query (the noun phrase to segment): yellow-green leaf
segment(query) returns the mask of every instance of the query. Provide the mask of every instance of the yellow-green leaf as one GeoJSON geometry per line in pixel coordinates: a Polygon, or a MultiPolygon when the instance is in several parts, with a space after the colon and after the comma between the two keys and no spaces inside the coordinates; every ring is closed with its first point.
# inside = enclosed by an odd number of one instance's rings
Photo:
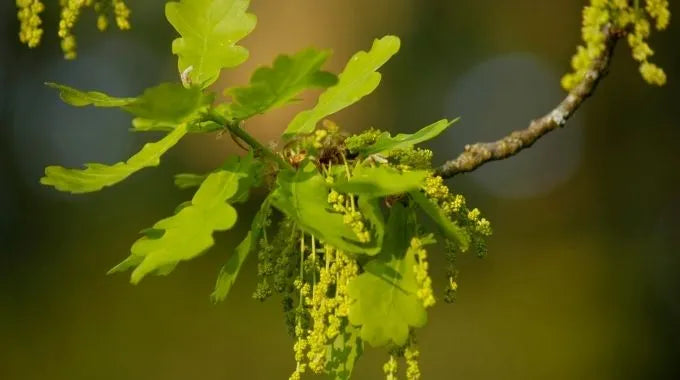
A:
{"type": "Polygon", "coordinates": [[[181,36],[173,41],[172,48],[173,53],[178,55],[178,67],[184,81],[203,88],[213,83],[218,78],[220,69],[234,67],[241,64],[248,58],[249,52],[244,48],[235,44],[254,29],[256,22],[256,16],[247,12],[250,0],[182,0],[166,3],[165,13],[168,20],[181,36]]]}
{"type": "Polygon", "coordinates": [[[211,295],[211,299],[215,303],[222,301],[227,297],[237,277],[244,262],[256,246],[262,234],[266,217],[269,212],[270,206],[268,199],[263,202],[260,209],[253,219],[251,230],[235,249],[234,253],[220,271],[216,282],[215,289],[211,295]]]}
{"type": "Polygon", "coordinates": [[[45,85],[58,90],[61,99],[67,104],[78,107],[93,105],[97,107],[121,107],[134,102],[137,98],[124,97],[126,98],[113,97],[98,91],[83,91],[64,85],[51,82],[46,82],[45,85]]]}
{"type": "Polygon", "coordinates": [[[423,211],[427,215],[436,223],[442,233],[446,238],[456,242],[462,251],[466,251],[468,249],[470,242],[470,236],[466,231],[448,218],[444,213],[439,206],[429,199],[420,191],[414,191],[409,194],[415,202],[423,211]]]}
{"type": "Polygon", "coordinates": [[[330,51],[308,48],[292,56],[281,55],[276,58],[272,67],[262,67],[256,70],[252,76],[248,86],[231,88],[225,92],[232,97],[233,101],[229,110],[232,117],[243,120],[272,109],[282,106],[291,101],[304,90],[317,87],[324,88],[337,84],[336,76],[328,72],[321,71],[320,67],[330,55],[330,51]]]}
{"type": "Polygon", "coordinates": [[[415,232],[412,213],[399,203],[392,206],[382,251],[378,256],[364,265],[364,272],[352,280],[347,287],[351,302],[348,318],[351,324],[360,327],[360,338],[375,347],[392,343],[397,346],[403,346],[407,341],[410,329],[424,326],[427,321],[426,311],[416,293],[419,287],[414,270],[416,260],[412,250],[408,250],[410,239],[415,232]]]}
{"type": "Polygon", "coordinates": [[[189,204],[184,207],[176,214],[157,222],[152,228],[153,234],[147,233],[133,244],[130,256],[110,271],[110,273],[122,271],[134,268],[130,281],[135,284],[142,280],[146,275],[152,273],[164,275],[172,271],[179,262],[189,260],[198,256],[214,244],[213,232],[231,229],[238,218],[235,210],[228,202],[242,190],[240,187],[253,185],[253,181],[244,181],[256,167],[251,155],[241,160],[235,160],[233,166],[210,174],[202,183],[189,204]]]}
{"type": "Polygon", "coordinates": [[[75,193],[84,193],[98,191],[107,186],[113,185],[125,179],[132,174],[144,168],[157,166],[160,162],[160,157],[180,140],[187,133],[186,125],[180,125],[158,142],[148,143],[137,153],[125,162],[120,162],[113,165],[107,165],[96,163],[85,164],[86,169],[69,169],[59,166],[50,166],[45,169],[45,176],[39,181],[44,185],[51,186],[60,191],[75,193]]]}
{"type": "Polygon", "coordinates": [[[373,92],[380,83],[381,75],[377,70],[389,60],[400,49],[400,40],[395,36],[387,36],[375,40],[369,52],[362,51],[358,52],[350,59],[342,73],[340,74],[338,83],[324,92],[320,97],[318,102],[314,108],[299,113],[288,126],[283,136],[287,139],[299,134],[310,134],[315,128],[317,123],[324,118],[341,110],[355,103],[365,96],[373,92]]]}
{"type": "MultiPolygon", "coordinates": [[[[133,122],[133,126],[143,120],[163,125],[174,125],[194,119],[197,113],[207,108],[213,102],[213,95],[205,94],[200,88],[184,88],[180,83],[164,83],[148,89],[133,102],[124,106],[123,109],[138,117],[133,122]]],[[[147,128],[148,131],[153,128],[147,128]]]]}
{"type": "Polygon", "coordinates": [[[329,211],[328,192],[324,179],[319,173],[313,163],[307,162],[297,171],[282,170],[277,179],[277,187],[272,193],[271,197],[272,205],[294,220],[300,228],[333,246],[346,252],[370,254],[376,254],[379,249],[379,241],[373,241],[369,244],[360,243],[357,237],[349,225],[344,223],[342,214],[329,211]]]}
{"type": "Polygon", "coordinates": [[[450,120],[443,119],[427,126],[412,134],[399,134],[392,136],[387,132],[381,133],[377,138],[374,144],[360,148],[354,153],[360,153],[366,155],[378,153],[388,152],[392,150],[408,148],[415,145],[437,137],[459,119],[450,120]]]}
{"type": "Polygon", "coordinates": [[[344,178],[333,184],[332,187],[339,192],[366,195],[373,197],[378,197],[409,192],[421,188],[429,172],[422,170],[406,171],[402,171],[386,166],[359,166],[354,171],[352,177],[348,179],[344,178]]]}

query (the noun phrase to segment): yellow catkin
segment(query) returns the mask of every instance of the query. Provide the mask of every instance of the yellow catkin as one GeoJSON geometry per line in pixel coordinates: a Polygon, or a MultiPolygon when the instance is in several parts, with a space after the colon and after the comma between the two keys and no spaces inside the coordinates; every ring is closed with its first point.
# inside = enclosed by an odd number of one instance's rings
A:
{"type": "Polygon", "coordinates": [[[418,347],[415,334],[411,331],[410,337],[408,345],[404,348],[404,357],[406,364],[406,380],[420,380],[421,374],[418,358],[419,360],[420,354],[418,347]]]}
{"type": "Polygon", "coordinates": [[[41,27],[42,21],[39,14],[44,11],[45,8],[43,3],[39,0],[17,0],[16,5],[18,9],[17,16],[20,23],[19,40],[31,48],[38,46],[41,40],[43,34],[43,30],[41,27]]]}
{"type": "Polygon", "coordinates": [[[670,19],[669,5],[667,0],[644,0],[644,7],[640,6],[641,2],[630,2],[626,0],[591,0],[590,5],[585,7],[583,13],[582,37],[584,44],[577,47],[577,51],[571,60],[572,72],[565,75],[562,79],[562,85],[566,90],[570,90],[583,80],[586,74],[592,67],[595,61],[603,52],[605,48],[605,29],[608,25],[622,31],[627,31],[627,41],[634,59],[640,63],[640,73],[646,82],[653,85],[662,85],[666,83],[666,76],[661,68],[647,61],[654,53],[647,41],[650,35],[651,29],[650,23],[654,22],[656,29],[663,30],[668,26],[670,19]]]}
{"type": "Polygon", "coordinates": [[[300,265],[304,268],[294,285],[300,292],[299,312],[295,329],[296,342],[294,346],[296,369],[290,377],[291,380],[298,380],[308,369],[315,373],[322,373],[326,367],[328,346],[340,333],[343,326],[347,323],[350,302],[348,287],[350,281],[358,275],[358,264],[341,251],[329,245],[325,245],[317,241],[316,237],[311,236],[306,246],[303,237],[300,242],[300,265]],[[303,328],[302,319],[303,314],[308,315],[311,323],[310,328],[303,328]],[[304,281],[309,281],[311,271],[311,283],[304,281]]]}
{"type": "MultiPolygon", "coordinates": [[[[109,27],[109,14],[113,14],[118,28],[122,30],[131,29],[129,20],[131,12],[123,0],[58,0],[61,8],[58,31],[61,48],[66,59],[76,59],[76,50],[77,44],[73,29],[78,20],[83,9],[91,6],[97,14],[97,29],[104,31],[109,27]]],[[[40,14],[45,8],[43,3],[39,0],[15,0],[18,9],[17,16],[20,23],[19,38],[21,42],[32,48],[37,46],[40,42],[44,32],[41,27],[42,23],[40,14]]]]}
{"type": "Polygon", "coordinates": [[[121,30],[126,30],[130,29],[130,25],[129,20],[131,12],[123,0],[112,0],[117,27],[121,30]]]}
{"type": "MultiPolygon", "coordinates": [[[[456,219],[473,237],[473,242],[479,243],[476,247],[478,255],[483,253],[486,249],[482,238],[490,236],[492,233],[490,222],[486,219],[482,217],[479,209],[468,210],[465,199],[462,195],[452,193],[444,183],[443,178],[438,176],[431,176],[426,179],[423,189],[428,198],[434,201],[449,219],[456,219]]],[[[456,270],[450,270],[447,290],[447,294],[455,294],[458,287],[456,280],[456,270]]],[[[428,297],[427,291],[422,291],[422,299],[428,297]]],[[[449,302],[452,297],[448,296],[444,298],[449,302]]]]}
{"type": "Polygon", "coordinates": [[[416,259],[416,263],[413,268],[417,282],[419,287],[416,293],[417,297],[422,301],[424,307],[428,308],[432,306],[436,303],[432,288],[432,281],[429,275],[429,264],[427,258],[427,251],[424,249],[422,241],[418,238],[413,237],[411,240],[409,249],[410,253],[413,253],[416,259]]]}
{"type": "Polygon", "coordinates": [[[398,367],[398,363],[394,355],[390,355],[389,359],[388,360],[383,366],[383,371],[386,377],[386,380],[397,380],[398,367]]]}
{"type": "MultiPolygon", "coordinates": [[[[363,217],[360,211],[356,210],[355,202],[351,194],[347,195],[341,194],[334,190],[330,190],[327,200],[333,210],[343,214],[343,222],[349,226],[350,226],[360,242],[367,243],[370,241],[371,237],[370,233],[367,228],[363,217]]],[[[329,184],[333,184],[334,180],[332,176],[328,176],[325,181],[329,184]]],[[[348,178],[350,177],[349,168],[347,168],[348,178]]]]}

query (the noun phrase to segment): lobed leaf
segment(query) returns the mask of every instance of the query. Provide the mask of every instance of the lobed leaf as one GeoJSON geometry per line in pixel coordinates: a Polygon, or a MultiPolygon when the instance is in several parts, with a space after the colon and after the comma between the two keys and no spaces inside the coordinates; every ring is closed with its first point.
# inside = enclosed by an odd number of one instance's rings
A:
{"type": "MultiPolygon", "coordinates": [[[[196,118],[197,113],[204,110],[209,107],[213,100],[213,96],[206,94],[199,88],[184,88],[181,84],[175,83],[164,83],[148,89],[132,103],[123,106],[123,109],[138,117],[133,122],[133,126],[137,126],[145,122],[147,126],[152,125],[174,126],[180,123],[189,121],[196,118]]],[[[141,128],[149,131],[151,128],[141,128]]]]}
{"type": "Polygon", "coordinates": [[[123,98],[112,97],[101,92],[89,91],[81,91],[68,86],[48,82],[46,85],[59,91],[61,99],[73,106],[82,106],[93,105],[99,107],[113,107],[120,108],[137,117],[132,121],[134,131],[171,131],[180,123],[193,121],[199,112],[207,109],[213,101],[213,95],[204,93],[200,88],[185,88],[179,83],[164,83],[145,90],[143,94],[137,97],[123,98]]]}
{"type": "Polygon", "coordinates": [[[413,191],[410,194],[415,203],[436,223],[445,237],[454,242],[456,242],[462,251],[466,251],[468,249],[470,242],[470,238],[469,234],[446,216],[441,208],[428,198],[420,191],[413,191]]]}
{"type": "Polygon", "coordinates": [[[141,150],[125,162],[120,162],[110,166],[97,163],[88,163],[85,169],[69,169],[59,166],[48,166],[45,170],[45,176],[40,179],[41,184],[51,186],[60,191],[75,193],[84,193],[98,191],[105,187],[113,185],[125,179],[134,173],[144,168],[157,166],[160,162],[160,157],[180,140],[187,132],[186,125],[180,125],[158,142],[145,144],[141,150]]]}
{"type": "Polygon", "coordinates": [[[366,195],[373,197],[378,197],[409,192],[420,188],[428,175],[427,171],[420,170],[408,171],[403,172],[388,166],[359,166],[354,171],[351,179],[342,179],[334,183],[332,187],[339,192],[366,195]]]}
{"type": "Polygon", "coordinates": [[[64,85],[51,82],[46,82],[45,85],[58,90],[60,98],[67,104],[78,107],[93,105],[97,107],[121,107],[134,102],[137,98],[122,98],[110,96],[101,92],[93,91],[83,91],[64,85]]]}
{"type": "Polygon", "coordinates": [[[232,88],[225,92],[232,97],[233,102],[230,106],[230,113],[235,119],[243,120],[264,112],[268,110],[282,106],[291,101],[304,90],[317,87],[326,88],[338,83],[335,75],[320,70],[320,68],[330,55],[330,51],[326,50],[322,51],[310,48],[302,51],[292,56],[282,55],[277,57],[272,67],[263,67],[256,70],[252,76],[248,86],[232,88]]]}
{"type": "Polygon", "coordinates": [[[147,274],[154,273],[160,275],[169,274],[179,262],[195,258],[214,244],[213,232],[231,229],[238,218],[235,209],[227,202],[237,195],[243,185],[248,186],[253,182],[242,180],[248,177],[256,167],[255,162],[250,155],[241,160],[235,159],[230,167],[210,174],[201,185],[188,205],[182,208],[177,214],[159,221],[153,226],[152,230],[164,230],[163,234],[147,234],[134,243],[129,257],[108,272],[111,273],[118,272],[134,268],[131,277],[131,282],[137,285],[147,274]]]}
{"type": "Polygon", "coordinates": [[[283,135],[284,139],[289,139],[295,135],[311,133],[319,121],[355,103],[365,96],[373,92],[377,87],[381,79],[381,75],[377,70],[399,51],[400,41],[398,37],[389,35],[375,40],[370,51],[361,51],[357,53],[350,59],[342,73],[340,74],[338,83],[324,92],[320,97],[315,107],[297,114],[288,126],[283,135]]]}
{"type": "Polygon", "coordinates": [[[382,251],[377,257],[364,265],[364,272],[352,280],[347,287],[351,302],[348,318],[351,324],[360,327],[360,338],[375,347],[392,343],[397,346],[402,346],[407,342],[410,328],[424,326],[427,320],[427,315],[421,300],[415,295],[419,286],[413,269],[416,264],[414,253],[408,250],[410,237],[414,235],[415,229],[412,212],[399,203],[392,207],[382,251]]]}
{"type": "Polygon", "coordinates": [[[459,119],[449,120],[443,119],[421,129],[415,133],[411,134],[399,134],[392,136],[387,132],[381,133],[377,138],[374,144],[366,146],[356,152],[365,155],[387,152],[398,149],[404,149],[429,140],[434,138],[439,135],[459,119]]]}
{"type": "Polygon", "coordinates": [[[308,162],[296,171],[282,170],[277,177],[277,186],[271,196],[272,205],[291,218],[304,230],[331,245],[346,252],[372,254],[378,253],[379,247],[374,240],[371,244],[363,244],[358,241],[356,235],[348,225],[343,222],[343,215],[329,211],[329,205],[327,200],[328,192],[324,178],[318,172],[313,163],[308,162]]]}
{"type": "Polygon", "coordinates": [[[205,88],[214,82],[218,78],[220,69],[238,66],[246,60],[249,54],[248,50],[235,44],[254,29],[256,22],[256,16],[247,12],[250,0],[181,0],[167,3],[165,9],[166,18],[181,36],[173,41],[172,48],[173,54],[178,55],[178,68],[183,77],[183,81],[205,88]]]}
{"type": "Polygon", "coordinates": [[[244,262],[257,245],[264,229],[267,215],[271,206],[267,198],[262,204],[260,209],[254,218],[249,232],[236,248],[235,252],[221,269],[218,275],[214,291],[211,295],[211,299],[215,303],[222,301],[226,298],[239,273],[244,262]]]}

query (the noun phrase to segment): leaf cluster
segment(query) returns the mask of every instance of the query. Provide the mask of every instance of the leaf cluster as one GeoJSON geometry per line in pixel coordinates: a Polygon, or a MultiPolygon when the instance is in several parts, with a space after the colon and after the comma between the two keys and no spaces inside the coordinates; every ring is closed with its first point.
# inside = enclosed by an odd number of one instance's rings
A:
{"type": "MultiPolygon", "coordinates": [[[[470,244],[470,232],[427,193],[427,182],[433,177],[429,154],[414,146],[438,136],[456,121],[442,119],[412,134],[391,134],[374,130],[361,135],[347,137],[334,123],[323,120],[374,92],[382,79],[379,70],[400,48],[400,40],[394,35],[376,39],[369,50],[354,54],[338,76],[321,69],[331,52],[311,48],[276,58],[272,65],[256,69],[248,84],[226,88],[227,102],[216,103],[211,87],[222,69],[238,66],[248,58],[248,50],[237,43],[254,29],[256,18],[247,11],[249,0],[183,0],[166,3],[166,18],[180,35],[172,43],[172,52],[178,56],[179,83],[162,83],[134,97],[114,97],[98,91],[82,91],[65,85],[49,83],[69,105],[119,108],[133,116],[131,132],[161,131],[166,136],[147,145],[124,162],[111,165],[92,163],[79,170],[50,165],[40,183],[71,194],[93,192],[118,183],[140,170],[159,165],[161,156],[188,134],[226,132],[250,146],[245,156],[229,155],[223,165],[208,173],[181,173],[174,178],[177,188],[196,189],[192,198],[178,206],[174,213],[142,231],[142,236],[131,246],[130,255],[109,272],[131,271],[131,282],[137,284],[149,274],[168,275],[183,261],[195,259],[214,245],[214,233],[231,229],[239,221],[237,207],[258,187],[267,193],[247,232],[220,270],[212,299],[216,302],[226,299],[243,265],[253,252],[258,252],[260,278],[273,281],[284,299],[298,342],[316,337],[309,350],[310,366],[338,379],[348,379],[366,341],[372,346],[404,347],[415,329],[423,326],[427,321],[426,307],[419,294],[427,289],[427,264],[424,251],[412,248],[430,227],[445,242],[464,252],[470,244]],[[285,147],[277,152],[261,144],[243,128],[247,119],[294,102],[305,89],[324,88],[315,106],[296,115],[281,134],[285,147]],[[317,278],[328,286],[310,305],[305,298],[318,287],[317,278]],[[276,246],[267,239],[278,228],[290,235],[276,246]],[[345,284],[321,275],[344,269],[345,284]],[[333,309],[334,325],[323,307],[333,309]],[[303,327],[312,318],[317,327],[303,327]],[[346,265],[338,270],[331,262],[346,265]],[[298,250],[300,261],[291,254],[298,250]],[[299,308],[292,309],[295,298],[299,308]]],[[[272,292],[262,291],[260,299],[272,292]]]]}

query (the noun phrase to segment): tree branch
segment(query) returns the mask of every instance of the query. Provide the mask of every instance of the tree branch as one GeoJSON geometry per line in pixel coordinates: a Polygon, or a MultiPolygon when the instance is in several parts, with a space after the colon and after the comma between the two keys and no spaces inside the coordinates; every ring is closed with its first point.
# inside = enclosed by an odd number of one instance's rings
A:
{"type": "Polygon", "coordinates": [[[487,162],[506,159],[533,145],[539,138],[552,131],[565,125],[567,121],[578,109],[585,100],[592,95],[600,80],[607,74],[614,48],[617,42],[623,35],[623,31],[609,27],[605,28],[605,48],[602,53],[594,62],[591,68],[580,82],[572,89],[568,95],[559,105],[544,116],[531,122],[527,129],[515,131],[501,139],[493,142],[477,143],[465,146],[464,151],[456,158],[446,162],[436,170],[436,174],[445,178],[449,178],[461,173],[473,171],[487,162]]]}

